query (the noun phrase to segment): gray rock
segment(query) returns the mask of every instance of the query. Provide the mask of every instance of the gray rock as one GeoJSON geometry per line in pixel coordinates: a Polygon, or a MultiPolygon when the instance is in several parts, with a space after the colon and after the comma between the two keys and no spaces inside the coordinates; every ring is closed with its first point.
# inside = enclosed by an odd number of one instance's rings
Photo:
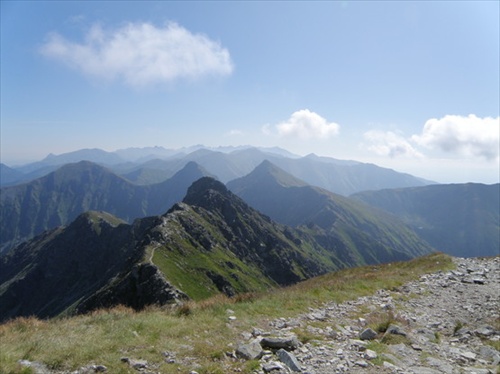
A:
{"type": "Polygon", "coordinates": [[[37,374],[51,374],[51,371],[44,364],[34,361],[25,360],[22,360],[18,361],[21,366],[25,367],[30,368],[32,373],[37,374]]]}
{"type": "Polygon", "coordinates": [[[429,366],[435,367],[442,373],[452,374],[453,372],[453,367],[447,361],[435,358],[436,357],[428,357],[426,360],[429,366]]]}
{"type": "Polygon", "coordinates": [[[139,360],[131,359],[127,357],[123,357],[122,356],[121,361],[127,363],[128,365],[134,369],[138,370],[147,368],[148,364],[149,363],[145,360],[139,360]]]}
{"type": "Polygon", "coordinates": [[[262,347],[260,344],[259,339],[255,339],[249,343],[245,344],[241,344],[237,347],[236,352],[237,356],[246,360],[260,359],[262,356],[263,352],[262,347]]]}
{"type": "Polygon", "coordinates": [[[418,366],[414,366],[409,368],[413,374],[441,374],[442,372],[438,370],[426,367],[418,366]]]}
{"type": "Polygon", "coordinates": [[[398,326],[393,324],[391,324],[387,329],[384,335],[392,334],[395,335],[400,335],[406,337],[407,335],[407,333],[398,326]]]}
{"type": "Polygon", "coordinates": [[[466,367],[462,369],[464,374],[490,374],[493,372],[488,369],[479,368],[471,367],[466,367]]]}
{"type": "Polygon", "coordinates": [[[367,342],[360,340],[355,339],[351,339],[349,342],[351,345],[353,347],[359,351],[365,351],[366,349],[367,342]]]}
{"type": "Polygon", "coordinates": [[[482,326],[475,330],[476,335],[486,337],[488,337],[494,334],[495,334],[495,330],[493,327],[485,325],[486,326],[482,326]]]}
{"type": "Polygon", "coordinates": [[[493,348],[485,345],[486,346],[481,346],[479,349],[479,355],[483,358],[490,361],[500,360],[500,352],[493,348]]]}
{"type": "Polygon", "coordinates": [[[292,351],[298,348],[300,343],[295,336],[290,337],[281,338],[277,337],[265,337],[260,341],[260,345],[265,349],[269,349],[274,350],[284,349],[288,351],[292,351]]]}
{"type": "Polygon", "coordinates": [[[295,356],[291,353],[283,349],[281,349],[277,351],[277,356],[279,357],[280,361],[284,363],[286,365],[293,371],[298,372],[302,371],[302,370],[298,361],[295,356]]]}
{"type": "Polygon", "coordinates": [[[372,360],[377,358],[378,356],[376,352],[372,350],[368,349],[364,352],[364,358],[368,360],[372,360]]]}
{"type": "Polygon", "coordinates": [[[421,329],[417,329],[417,333],[424,337],[427,340],[431,340],[435,339],[435,335],[433,331],[426,328],[419,328],[421,329]]]}
{"type": "Polygon", "coordinates": [[[367,368],[369,365],[366,361],[362,360],[359,360],[355,362],[354,365],[359,366],[363,368],[367,368]]]}
{"type": "Polygon", "coordinates": [[[264,372],[268,373],[277,370],[283,370],[286,368],[280,363],[275,361],[271,361],[263,365],[263,368],[264,372]]]}
{"type": "Polygon", "coordinates": [[[477,356],[475,353],[468,351],[464,352],[461,352],[460,355],[461,357],[466,359],[468,360],[475,361],[477,356]]]}
{"type": "Polygon", "coordinates": [[[383,363],[383,367],[397,372],[398,370],[399,372],[400,368],[393,364],[387,361],[384,361],[383,363]]]}
{"type": "Polygon", "coordinates": [[[367,328],[360,333],[359,338],[362,340],[372,340],[376,338],[377,334],[375,331],[370,328],[367,328]]]}
{"type": "Polygon", "coordinates": [[[106,372],[107,371],[107,367],[103,365],[89,365],[80,368],[74,372],[70,373],[73,374],[90,374],[106,372]]]}

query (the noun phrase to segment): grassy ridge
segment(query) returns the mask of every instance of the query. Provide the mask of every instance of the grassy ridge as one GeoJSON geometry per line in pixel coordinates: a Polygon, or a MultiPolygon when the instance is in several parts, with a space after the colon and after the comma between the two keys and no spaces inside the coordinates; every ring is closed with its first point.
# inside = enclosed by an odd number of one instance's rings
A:
{"type": "Polygon", "coordinates": [[[204,301],[188,303],[178,309],[167,309],[153,308],[140,312],[121,307],[69,318],[41,321],[34,318],[20,318],[0,325],[0,373],[30,373],[29,369],[23,368],[17,362],[22,359],[41,362],[56,370],[73,370],[89,364],[99,364],[107,366],[109,373],[131,373],[135,371],[119,360],[124,356],[136,359],[144,359],[156,366],[155,370],[164,373],[184,373],[195,370],[201,374],[234,372],[235,368],[241,368],[243,372],[251,372],[253,362],[242,363],[224,359],[224,353],[235,349],[236,344],[241,338],[241,332],[251,331],[253,327],[267,328],[269,320],[279,317],[289,317],[307,311],[307,307],[314,307],[330,301],[340,302],[371,294],[379,289],[391,289],[420,276],[421,274],[450,269],[453,265],[450,257],[442,254],[432,254],[412,261],[348,269],[314,278],[296,285],[267,293],[242,295],[230,300],[220,295],[204,301]],[[176,353],[175,363],[167,364],[163,354],[167,351],[176,353]],[[227,309],[233,310],[237,319],[229,323],[227,309]]]}

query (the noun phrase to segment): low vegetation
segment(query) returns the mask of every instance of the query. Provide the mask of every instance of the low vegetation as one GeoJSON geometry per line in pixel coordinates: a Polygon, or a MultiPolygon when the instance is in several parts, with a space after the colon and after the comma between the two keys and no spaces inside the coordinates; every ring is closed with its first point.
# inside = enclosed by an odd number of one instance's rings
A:
{"type": "MultiPolygon", "coordinates": [[[[138,312],[122,307],[99,311],[75,317],[46,320],[31,318],[19,318],[0,325],[0,373],[28,373],[19,363],[19,359],[41,362],[55,370],[72,370],[91,364],[105,365],[111,373],[131,373],[135,371],[119,359],[123,357],[146,360],[156,366],[155,371],[166,373],[188,372],[193,369],[200,373],[217,373],[234,372],[237,368],[243,372],[251,372],[255,367],[254,361],[245,363],[226,359],[226,353],[234,350],[243,332],[251,331],[255,327],[267,330],[269,320],[281,317],[288,317],[307,311],[307,307],[314,307],[330,301],[340,302],[371,294],[378,289],[393,289],[425,273],[451,269],[453,265],[450,257],[443,254],[432,254],[412,261],[348,269],[314,278],[296,285],[266,293],[254,293],[231,298],[219,295],[203,301],[186,303],[182,307],[152,308],[138,312]],[[169,354],[175,356],[174,363],[168,363],[164,357],[169,354]],[[230,322],[229,316],[237,317],[230,322]]],[[[314,339],[314,336],[301,336],[305,340],[314,339]]]]}

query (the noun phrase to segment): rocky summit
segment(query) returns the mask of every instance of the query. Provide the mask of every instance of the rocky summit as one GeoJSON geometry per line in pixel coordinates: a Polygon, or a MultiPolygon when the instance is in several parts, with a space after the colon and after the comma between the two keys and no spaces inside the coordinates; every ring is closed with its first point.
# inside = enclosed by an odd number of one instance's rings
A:
{"type": "Polygon", "coordinates": [[[260,358],[260,369],[255,372],[261,374],[269,373],[278,374],[299,372],[312,374],[335,373],[407,373],[420,374],[497,373],[500,361],[499,343],[500,339],[499,323],[500,313],[499,305],[500,257],[485,259],[454,259],[457,266],[456,270],[425,275],[418,280],[393,290],[379,290],[375,295],[340,304],[332,303],[291,319],[278,319],[271,322],[267,331],[255,330],[247,333],[235,352],[239,357],[248,358],[247,352],[252,352],[251,358],[260,358]],[[305,344],[293,345],[294,331],[299,327],[309,332],[311,339],[305,344]],[[379,330],[375,331],[367,326],[379,320],[379,330]],[[274,346],[268,345],[269,340],[275,342],[274,346]],[[283,349],[289,353],[283,355],[283,349]]]}

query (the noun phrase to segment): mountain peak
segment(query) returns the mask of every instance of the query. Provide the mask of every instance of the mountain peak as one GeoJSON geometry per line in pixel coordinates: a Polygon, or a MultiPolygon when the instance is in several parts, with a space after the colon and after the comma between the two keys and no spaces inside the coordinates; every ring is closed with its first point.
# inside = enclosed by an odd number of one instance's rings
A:
{"type": "Polygon", "coordinates": [[[79,215],[68,227],[79,230],[78,228],[86,230],[87,229],[98,234],[105,228],[115,228],[122,224],[126,224],[126,222],[111,214],[103,211],[88,211],[79,215]]]}
{"type": "Polygon", "coordinates": [[[247,178],[251,180],[267,181],[269,183],[276,183],[282,186],[291,187],[305,186],[308,184],[303,181],[295,177],[267,160],[265,160],[260,164],[249,174],[242,178],[247,178]]]}
{"type": "Polygon", "coordinates": [[[186,165],[177,173],[181,173],[181,172],[186,174],[197,173],[201,173],[205,175],[209,173],[201,166],[197,163],[193,161],[190,161],[186,163],[186,165]]]}
{"type": "Polygon", "coordinates": [[[212,195],[219,195],[226,196],[230,194],[230,193],[224,184],[211,177],[202,177],[196,181],[189,187],[186,195],[183,202],[190,205],[194,205],[204,207],[211,204],[209,201],[214,199],[212,195]]]}

